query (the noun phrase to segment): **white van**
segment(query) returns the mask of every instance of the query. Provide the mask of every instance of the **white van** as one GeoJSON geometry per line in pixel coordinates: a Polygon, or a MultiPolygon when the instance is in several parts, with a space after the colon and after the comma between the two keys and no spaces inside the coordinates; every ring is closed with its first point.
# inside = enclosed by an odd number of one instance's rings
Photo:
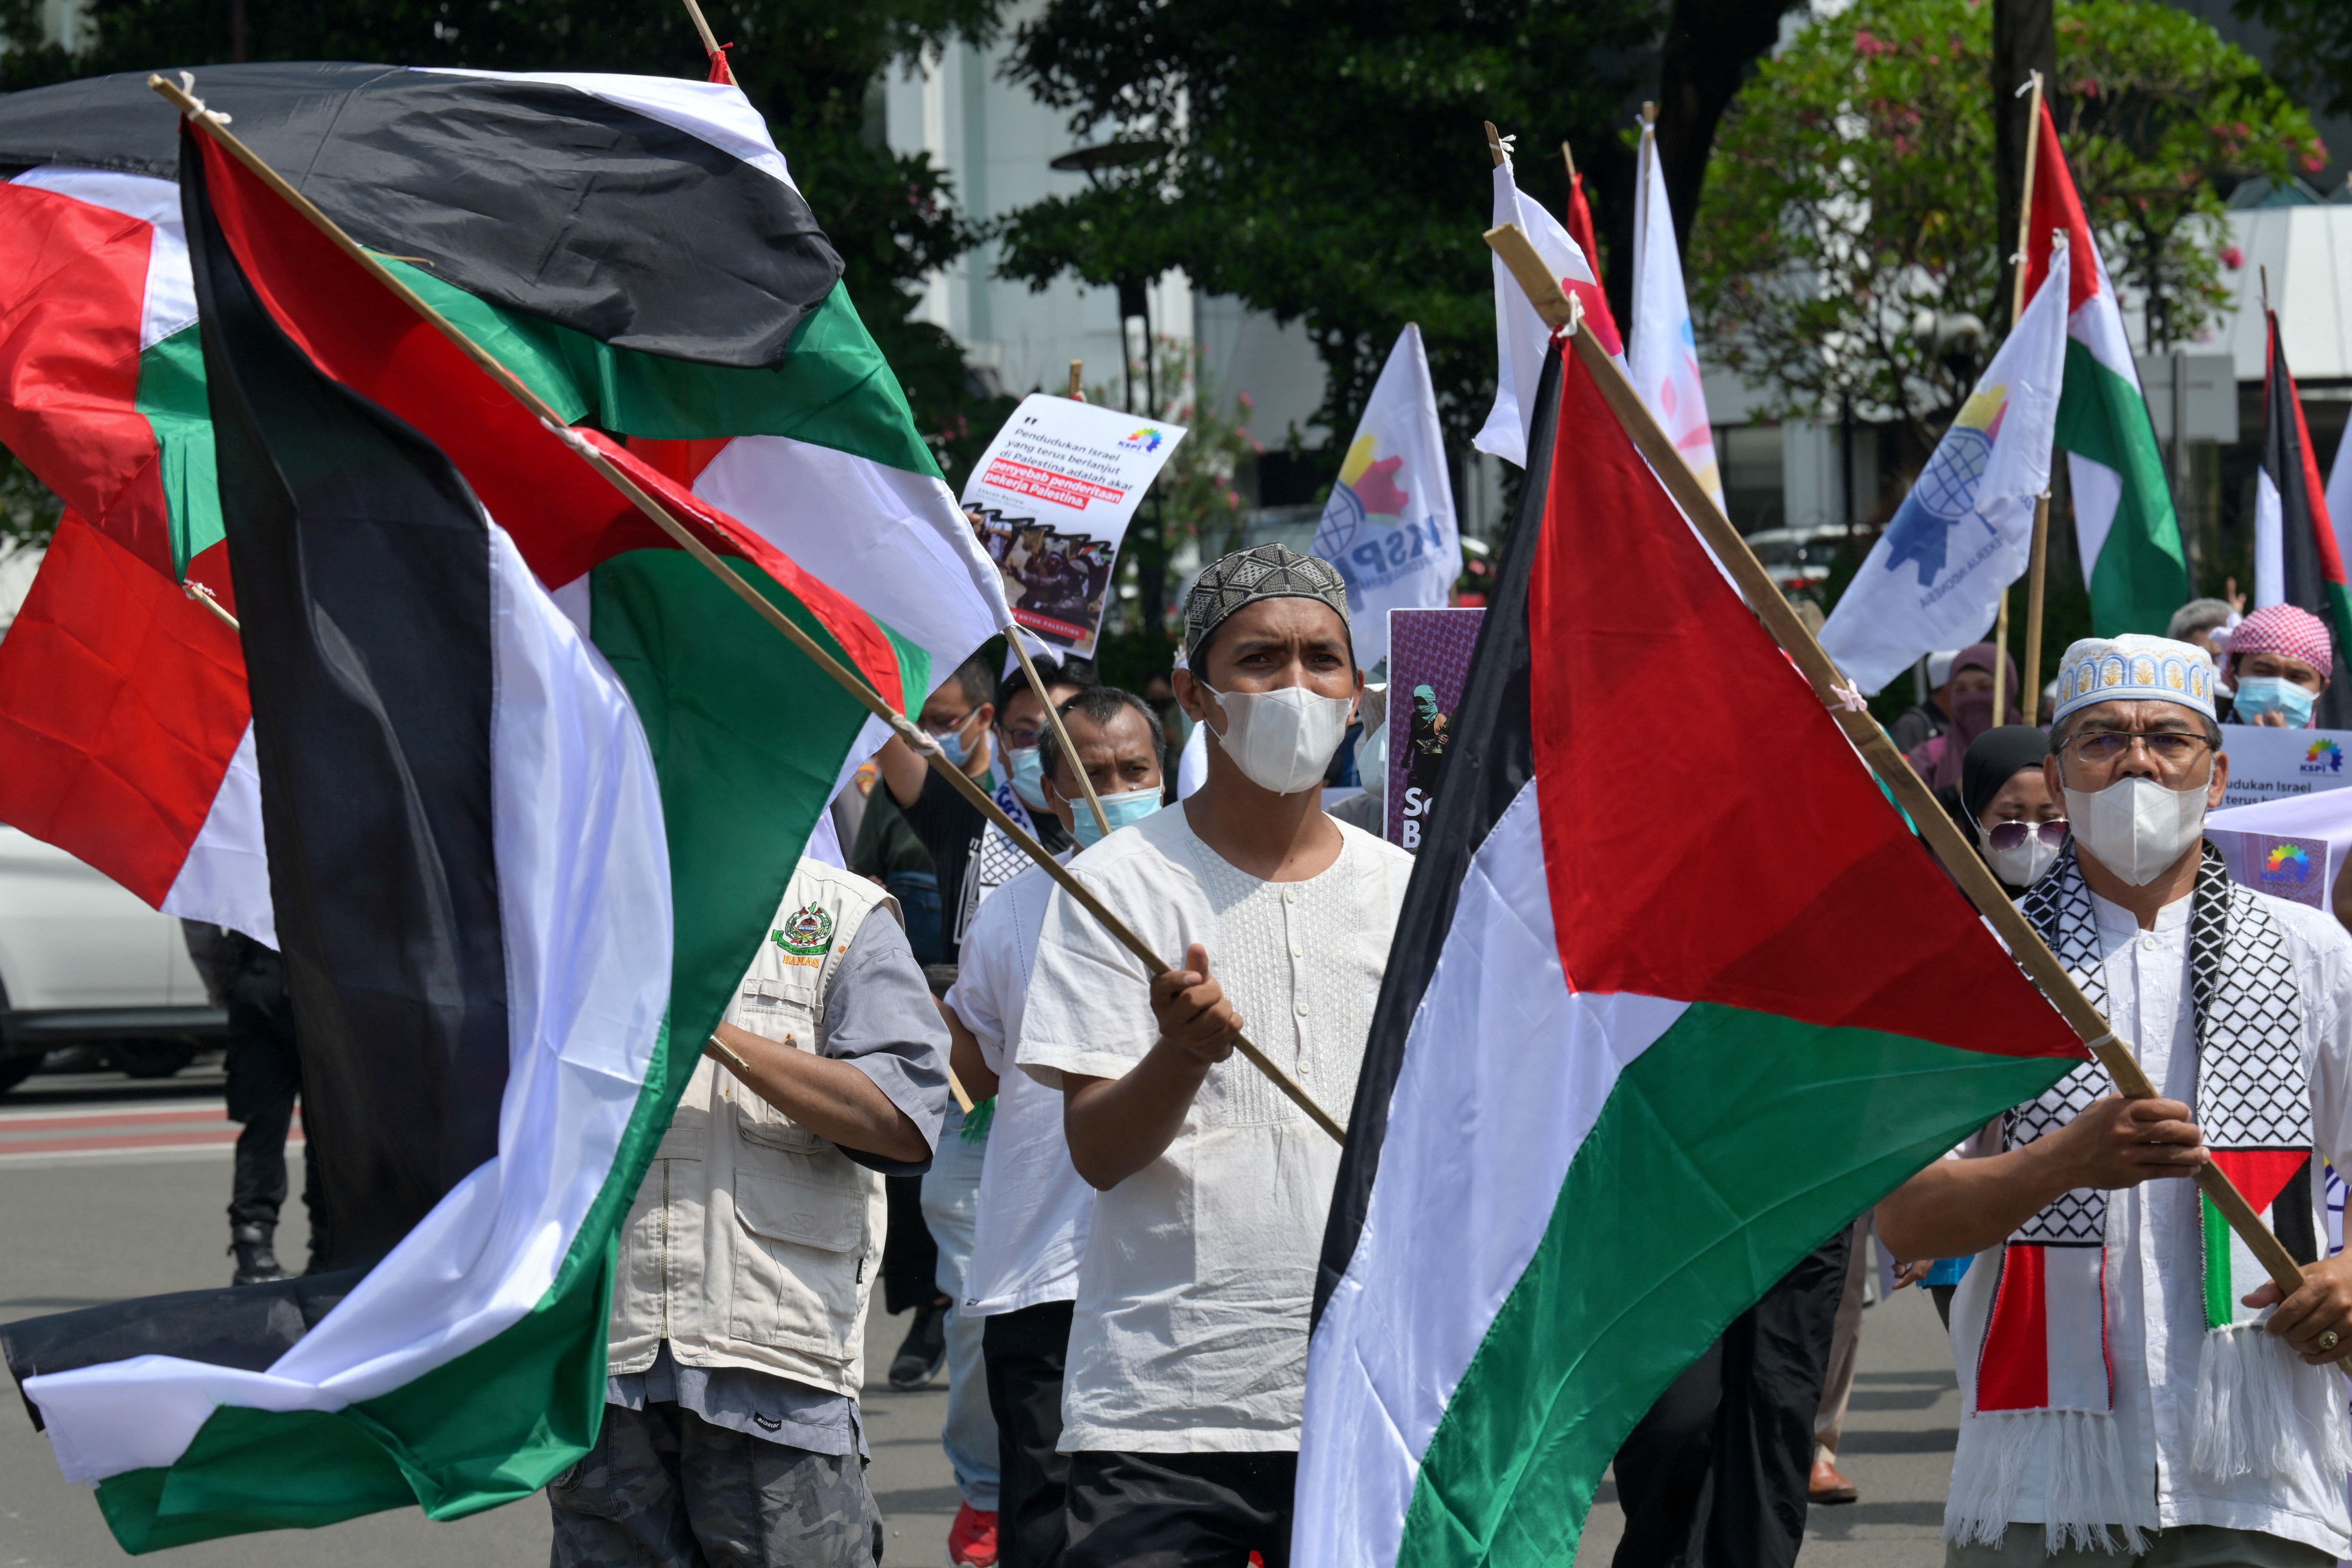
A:
{"type": "Polygon", "coordinates": [[[162,913],[75,857],[13,828],[0,826],[0,1094],[15,1087],[37,1068],[46,1052],[64,1045],[101,1044],[107,1061],[136,1077],[169,1077],[225,1034],[226,1013],[213,1005],[188,952],[179,920],[162,913]]]}

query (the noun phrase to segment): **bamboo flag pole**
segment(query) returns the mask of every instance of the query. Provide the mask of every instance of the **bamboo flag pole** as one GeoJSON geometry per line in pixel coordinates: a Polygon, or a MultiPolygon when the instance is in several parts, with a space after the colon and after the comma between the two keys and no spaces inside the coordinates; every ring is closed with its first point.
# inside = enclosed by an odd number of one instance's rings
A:
{"type": "MultiPolygon", "coordinates": [[[[2030,726],[2038,722],[2041,683],[2039,679],[2047,567],[2050,498],[2047,483],[2036,500],[2031,535],[2023,677],[2021,694],[2021,722],[2030,726]]],[[[2037,167],[2043,83],[2040,71],[2032,71],[2024,90],[2031,100],[2012,296],[2011,331],[2023,313],[2031,235],[2031,222],[2037,167]]],[[[2002,672],[1996,670],[1995,725],[2000,724],[2002,672]]],[[[2001,600],[2004,629],[2008,599],[2006,590],[2001,600]]]]}
{"type": "Polygon", "coordinates": [[[1107,837],[1111,830],[1096,789],[1075,749],[1061,715],[1047,692],[1046,686],[1024,643],[1019,625],[1014,621],[1004,629],[1007,639],[1045,712],[1045,717],[1083,791],[1086,804],[1100,833],[1107,837]]]}
{"type": "Polygon", "coordinates": [[[1072,359],[1069,363],[1066,396],[1073,400],[1082,400],[1083,394],[1082,382],[1083,359],[1072,359]]]}
{"type": "Polygon", "coordinates": [[[2000,595],[1996,615],[1995,645],[1996,652],[1990,727],[1999,728],[2004,724],[2007,694],[2006,677],[2010,612],[2010,594],[2008,585],[2004,585],[2000,595]]]}
{"type": "Polygon", "coordinates": [[[725,71],[724,80],[730,83],[734,81],[731,67],[717,40],[697,0],[684,0],[684,4],[709,58],[725,71]]]}
{"type": "MultiPolygon", "coordinates": [[[[1155,977],[1172,968],[959,768],[948,763],[936,742],[794,623],[604,454],[577,432],[506,366],[416,293],[241,142],[193,95],[152,74],[147,85],[179,109],[202,133],[208,134],[341,250],[463,353],[560,438],[571,449],[793,644],[799,652],[888,726],[961,795],[1028,855],[1076,901],[1103,924],[1155,977]]],[[[1236,1037],[1235,1049],[1335,1141],[1345,1142],[1345,1129],[1246,1037],[1236,1037]]]]}
{"type": "MultiPolygon", "coordinates": [[[[1627,434],[1738,586],[1769,635],[1812,684],[1842,728],[1910,817],[1916,830],[2029,976],[2110,1074],[2125,1098],[2154,1098],[2157,1091],[2132,1053],[2074,981],[2033,926],[2011,903],[1986,867],[1801,621],[1734,526],[1727,521],[1625,377],[1589,332],[1574,330],[1581,312],[1566,295],[1518,226],[1506,224],[1484,236],[1555,331],[1569,330],[1568,347],[1590,374],[1627,434]]],[[[2194,1179],[2284,1293],[2302,1286],[2302,1269],[2217,1165],[2208,1162],[2194,1179]]]]}
{"type": "Polygon", "coordinates": [[[1483,124],[1494,165],[1500,166],[1507,162],[1508,155],[1502,138],[1493,121],[1486,121],[1483,124]]]}
{"type": "Polygon", "coordinates": [[[1564,140],[1559,145],[1572,191],[1575,183],[1577,173],[1570,142],[1564,140]]]}

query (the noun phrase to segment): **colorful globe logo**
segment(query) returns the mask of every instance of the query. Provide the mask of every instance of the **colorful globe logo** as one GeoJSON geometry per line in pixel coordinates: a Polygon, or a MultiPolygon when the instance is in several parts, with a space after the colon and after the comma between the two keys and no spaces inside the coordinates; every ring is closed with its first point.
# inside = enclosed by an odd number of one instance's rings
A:
{"type": "Polygon", "coordinates": [[[2273,847],[2265,858],[2261,875],[2264,881],[2301,884],[2308,881],[2312,872],[2310,856],[2301,845],[2281,844],[2273,847]]]}
{"type": "Polygon", "coordinates": [[[2305,761],[2306,764],[2318,764],[2332,772],[2341,772],[2343,764],[2343,755],[2340,748],[2333,740],[2322,739],[2314,742],[2307,752],[2305,761]]]}
{"type": "Polygon", "coordinates": [[[1956,425],[1939,444],[1911,493],[1929,514],[1950,523],[1970,517],[1992,450],[1992,441],[1983,431],[1956,425]]]}

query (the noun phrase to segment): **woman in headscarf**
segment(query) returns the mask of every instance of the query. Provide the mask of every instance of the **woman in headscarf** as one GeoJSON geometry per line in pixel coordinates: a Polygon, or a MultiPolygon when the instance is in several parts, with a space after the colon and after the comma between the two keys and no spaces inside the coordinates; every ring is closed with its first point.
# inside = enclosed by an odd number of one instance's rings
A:
{"type": "MultiPolygon", "coordinates": [[[[1951,669],[1951,727],[1911,752],[1908,758],[1931,789],[1955,787],[1959,784],[1966,752],[1977,738],[1991,727],[1996,647],[1986,641],[1965,648],[1954,658],[1951,669]]],[[[2012,714],[2019,710],[2020,680],[2013,659],[2000,658],[2008,693],[2004,711],[2012,714]]]]}
{"type": "Polygon", "coordinates": [[[2012,898],[2019,897],[2055,859],[2067,834],[2063,806],[2051,795],[2042,765],[2051,748],[2046,731],[2023,725],[2005,725],[1979,734],[1964,755],[1958,795],[1965,822],[1978,851],[2012,898]]]}

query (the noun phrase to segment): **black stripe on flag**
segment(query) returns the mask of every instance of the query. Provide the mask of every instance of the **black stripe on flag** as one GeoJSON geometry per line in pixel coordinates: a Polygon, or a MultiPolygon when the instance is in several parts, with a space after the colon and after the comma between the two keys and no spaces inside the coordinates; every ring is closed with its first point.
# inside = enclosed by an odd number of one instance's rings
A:
{"type": "Polygon", "coordinates": [[[509,1048],[506,973],[491,816],[493,677],[491,573],[487,517],[465,480],[432,443],[404,422],[325,376],[281,331],[246,279],[206,200],[202,160],[188,147],[182,162],[184,203],[199,308],[224,517],[251,690],[271,893],[300,1044],[306,1132],[318,1142],[337,1264],[380,1258],[461,1178],[495,1154],[509,1048]]]}
{"type": "MultiPolygon", "coordinates": [[[[2281,516],[2281,550],[2284,602],[2309,611],[2339,634],[2330,605],[2329,585],[2320,556],[2316,532],[2318,525],[2307,480],[2298,392],[2292,377],[2274,312],[2266,312],[2265,426],[2260,463],[2278,495],[2281,516]]],[[[2347,650],[2337,634],[2329,688],[2319,696],[2315,722],[2326,728],[2352,727],[2352,678],[2347,678],[2347,650]]]]}
{"type": "MultiPolygon", "coordinates": [[[[388,254],[425,258],[435,276],[487,300],[625,348],[722,366],[771,367],[782,362],[792,334],[839,280],[843,266],[799,191],[693,133],[567,86],[363,64],[305,62],[205,66],[194,89],[213,109],[232,112],[236,134],[357,239],[388,254]]],[[[0,170],[57,163],[175,178],[178,167],[177,112],[148,88],[144,70],[74,81],[0,97],[0,170]]]]}
{"type": "Polygon", "coordinates": [[[1437,792],[1398,921],[1359,1078],[1324,1239],[1312,1310],[1317,1321],[1349,1264],[1365,1219],[1408,1035],[1454,921],[1461,888],[1473,858],[1498,819],[1534,776],[1528,594],[1549,492],[1561,372],[1561,351],[1557,343],[1548,352],[1539,386],[1520,504],[1503,552],[1441,768],[1437,792]]]}

